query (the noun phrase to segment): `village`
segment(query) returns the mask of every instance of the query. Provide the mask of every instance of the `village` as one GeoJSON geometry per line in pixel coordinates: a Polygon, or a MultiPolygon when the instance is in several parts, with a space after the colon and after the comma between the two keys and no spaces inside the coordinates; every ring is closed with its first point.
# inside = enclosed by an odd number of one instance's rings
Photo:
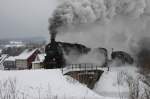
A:
{"type": "Polygon", "coordinates": [[[38,69],[43,68],[43,63],[45,55],[44,50],[44,46],[40,48],[41,47],[36,47],[38,46],[33,44],[27,45],[23,44],[22,42],[18,42],[10,41],[10,44],[6,44],[4,48],[3,46],[3,51],[1,48],[0,57],[0,69],[3,70],[15,70],[32,69],[38,69]]]}

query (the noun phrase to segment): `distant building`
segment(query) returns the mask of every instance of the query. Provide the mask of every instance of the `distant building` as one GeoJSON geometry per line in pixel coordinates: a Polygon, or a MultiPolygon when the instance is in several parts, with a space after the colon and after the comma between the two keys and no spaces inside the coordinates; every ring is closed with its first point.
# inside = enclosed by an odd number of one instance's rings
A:
{"type": "Polygon", "coordinates": [[[3,70],[4,68],[3,64],[5,60],[8,56],[7,54],[2,54],[0,57],[0,70],[3,70]]]}
{"type": "Polygon", "coordinates": [[[43,64],[46,54],[38,54],[34,62],[32,62],[32,69],[39,69],[44,67],[44,62],[43,64]]]}
{"type": "Polygon", "coordinates": [[[5,46],[5,48],[12,47],[24,47],[25,45],[23,42],[19,41],[10,41],[8,45],[7,43],[5,46]]]}
{"type": "Polygon", "coordinates": [[[5,70],[15,70],[16,68],[16,61],[15,63],[16,57],[9,56],[11,57],[6,58],[3,64],[5,70]]]}
{"type": "Polygon", "coordinates": [[[37,49],[31,50],[28,49],[26,50],[16,58],[16,68],[19,69],[31,69],[32,67],[32,62],[35,60],[36,56],[41,52],[37,49]]]}

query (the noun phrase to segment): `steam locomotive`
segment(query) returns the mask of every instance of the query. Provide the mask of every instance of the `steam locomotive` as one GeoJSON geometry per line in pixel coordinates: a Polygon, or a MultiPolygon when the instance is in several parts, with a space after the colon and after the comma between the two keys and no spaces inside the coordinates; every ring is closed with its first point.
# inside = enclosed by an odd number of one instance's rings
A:
{"type": "MultiPolygon", "coordinates": [[[[86,47],[86,46],[79,44],[73,44],[61,42],[56,42],[55,40],[55,36],[52,36],[51,39],[51,43],[48,44],[45,48],[45,52],[46,54],[44,62],[44,68],[47,69],[61,68],[65,66],[66,65],[66,61],[64,57],[64,53],[66,55],[70,52],[72,51],[70,50],[77,51],[78,54],[83,55],[89,53],[91,49],[86,47]]],[[[121,64],[133,64],[134,60],[133,59],[128,53],[121,51],[112,51],[111,56],[111,61],[118,59],[121,61],[121,64]]],[[[107,54],[107,49],[105,48],[98,48],[99,52],[99,53],[104,54],[105,58],[105,61],[103,65],[105,68],[108,64],[108,60],[109,61],[107,54]]]]}
{"type": "Polygon", "coordinates": [[[62,67],[65,65],[65,60],[63,56],[63,52],[61,48],[61,46],[60,48],[58,41],[57,43],[53,37],[51,40],[51,44],[50,42],[45,48],[45,52],[46,54],[44,62],[44,68],[47,69],[61,68],[62,67]]]}

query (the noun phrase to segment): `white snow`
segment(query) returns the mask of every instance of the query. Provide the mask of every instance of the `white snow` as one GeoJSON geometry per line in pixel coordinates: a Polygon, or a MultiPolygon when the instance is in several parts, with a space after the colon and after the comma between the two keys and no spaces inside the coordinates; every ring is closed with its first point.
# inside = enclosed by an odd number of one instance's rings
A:
{"type": "Polygon", "coordinates": [[[13,44],[23,44],[23,42],[19,41],[11,41],[8,43],[13,44]]]}
{"type": "Polygon", "coordinates": [[[30,51],[29,49],[27,49],[18,56],[17,55],[16,59],[26,59],[32,55],[37,49],[37,48],[30,51]]]}
{"type": "Polygon", "coordinates": [[[6,43],[5,48],[12,47],[24,47],[26,45],[22,43],[24,42],[18,41],[10,41],[9,44],[7,44],[6,43]]]}
{"type": "Polygon", "coordinates": [[[45,54],[41,53],[43,54],[38,54],[35,60],[36,61],[43,62],[45,58],[46,54],[44,53],[45,54]]]}
{"type": "Polygon", "coordinates": [[[17,56],[9,56],[9,57],[4,60],[6,61],[15,61],[16,57],[17,56]]]}
{"type": "Polygon", "coordinates": [[[119,79],[123,79],[121,74],[119,73],[123,72],[127,73],[133,77],[134,78],[136,78],[138,76],[137,69],[134,67],[128,66],[124,66],[122,67],[112,67],[111,66],[110,71],[104,72],[99,80],[95,86],[94,91],[101,95],[105,97],[113,97],[115,99],[120,99],[120,97],[124,97],[124,99],[126,99],[128,97],[129,93],[129,89],[127,84],[125,80],[124,79],[123,81],[119,79]]]}
{"type": "MultiPolygon", "coordinates": [[[[79,99],[85,97],[89,97],[85,99],[104,99],[104,97],[101,97],[89,89],[85,86],[82,85],[78,82],[73,80],[68,77],[67,76],[68,80],[62,75],[61,70],[55,69],[51,70],[31,70],[13,71],[0,71],[0,80],[3,80],[9,78],[16,78],[17,80],[17,86],[20,92],[24,92],[26,96],[27,95],[32,97],[32,99],[36,99],[38,95],[39,90],[41,95],[41,96],[45,96],[48,94],[52,95],[53,96],[58,95],[56,96],[61,97],[60,99],[63,97],[70,99],[69,97],[76,97],[75,99],[79,99]]],[[[73,99],[75,98],[71,98],[73,99]]]]}
{"type": "MultiPolygon", "coordinates": [[[[124,66],[122,67],[112,67],[111,66],[110,71],[105,71],[102,75],[98,82],[96,84],[93,90],[88,89],[85,85],[80,84],[79,82],[68,76],[64,76],[61,71],[60,69],[56,69],[44,70],[45,69],[38,70],[34,70],[8,71],[0,71],[0,81],[3,81],[9,78],[16,78],[17,80],[17,90],[18,88],[20,93],[21,92],[28,96],[28,98],[26,99],[38,99],[40,93],[41,99],[46,99],[44,98],[48,95],[53,96],[57,96],[58,99],[120,99],[120,97],[124,99],[128,99],[129,91],[129,89],[127,83],[124,82],[127,82],[123,79],[121,78],[125,78],[119,73],[124,72],[125,72],[130,75],[134,78],[138,77],[139,75],[137,72],[137,68],[129,66],[124,66]]],[[[142,85],[143,87],[142,81],[140,85],[142,89],[142,85]]]]}

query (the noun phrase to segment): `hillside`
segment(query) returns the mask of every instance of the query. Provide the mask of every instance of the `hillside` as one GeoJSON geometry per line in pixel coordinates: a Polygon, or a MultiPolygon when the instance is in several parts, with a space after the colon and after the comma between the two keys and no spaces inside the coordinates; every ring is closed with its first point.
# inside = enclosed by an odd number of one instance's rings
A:
{"type": "MultiPolygon", "coordinates": [[[[124,66],[126,67],[111,67],[109,71],[104,72],[99,80],[95,86],[93,90],[88,89],[86,86],[81,84],[77,81],[68,76],[63,76],[61,70],[57,69],[43,70],[45,69],[37,70],[31,70],[11,71],[0,71],[0,88],[1,86],[0,92],[2,92],[3,96],[8,95],[12,96],[19,97],[19,99],[121,99],[121,97],[125,97],[122,99],[128,99],[129,93],[129,92],[134,91],[130,89],[128,85],[127,80],[130,82],[131,81],[133,85],[136,84],[136,79],[142,77],[138,72],[137,74],[137,68],[129,66],[124,66]]],[[[146,93],[143,91],[145,87],[148,88],[147,86],[143,84],[143,82],[139,81],[138,86],[138,88],[143,89],[139,91],[140,94],[144,96],[143,93],[146,93]]],[[[0,93],[0,99],[3,99],[1,95],[0,93]]],[[[7,99],[15,99],[13,98],[4,98],[7,99]]],[[[132,89],[137,88],[137,87],[131,86],[134,88],[132,89]]]]}
{"type": "MultiPolygon", "coordinates": [[[[7,82],[7,87],[9,86],[8,82],[6,80],[10,79],[12,81],[10,82],[15,82],[15,78],[16,80],[16,89],[17,93],[19,91],[18,96],[19,94],[19,97],[27,96],[27,98],[25,99],[39,99],[40,96],[40,99],[45,99],[48,97],[58,97],[58,99],[64,99],[62,98],[69,99],[82,99],[85,97],[87,98],[85,99],[90,99],[90,97],[94,98],[96,99],[101,97],[98,95],[86,87],[87,86],[82,85],[76,81],[68,77],[64,77],[61,72],[61,70],[54,69],[52,70],[32,70],[14,71],[0,71],[0,81],[1,79],[0,86],[1,86],[3,82],[7,82]]],[[[4,90],[6,87],[5,85],[5,87],[4,90]]],[[[12,98],[7,98],[10,99],[12,98]]],[[[18,98],[21,99],[23,98],[18,98]]],[[[1,89],[0,91],[1,93],[1,89]]]]}

